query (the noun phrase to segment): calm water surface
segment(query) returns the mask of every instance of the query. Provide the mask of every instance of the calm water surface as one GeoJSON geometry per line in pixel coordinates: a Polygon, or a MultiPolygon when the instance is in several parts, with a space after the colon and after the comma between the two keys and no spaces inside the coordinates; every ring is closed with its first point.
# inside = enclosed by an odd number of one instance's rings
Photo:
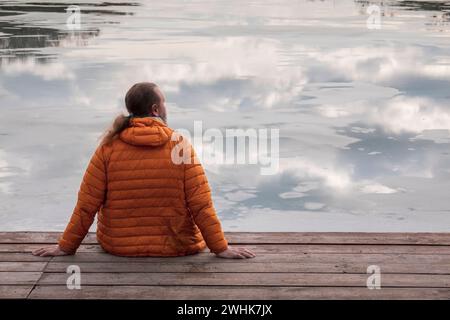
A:
{"type": "Polygon", "coordinates": [[[81,30],[69,31],[66,25],[68,1],[0,1],[0,230],[62,230],[73,210],[81,178],[101,132],[123,108],[123,95],[133,82],[150,81],[160,84],[168,101],[170,127],[193,129],[194,121],[203,120],[203,128],[278,128],[280,132],[280,170],[276,175],[263,176],[256,165],[206,165],[216,207],[226,231],[450,231],[450,3],[442,1],[370,1],[338,0],[308,1],[304,0],[266,1],[217,0],[177,1],[86,1],[78,2],[81,9],[81,30]],[[370,4],[380,5],[382,29],[367,29],[367,9],[370,4]]]}

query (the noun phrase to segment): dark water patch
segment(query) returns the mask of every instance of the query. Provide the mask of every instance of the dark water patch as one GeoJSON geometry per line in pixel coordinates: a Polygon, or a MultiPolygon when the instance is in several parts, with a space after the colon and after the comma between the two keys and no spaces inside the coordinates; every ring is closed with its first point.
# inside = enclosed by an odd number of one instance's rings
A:
{"type": "Polygon", "coordinates": [[[0,38],[0,49],[7,49],[11,50],[15,49],[36,48],[53,47],[59,45],[61,41],[70,39],[70,38],[82,41],[99,35],[100,31],[99,29],[84,31],[65,32],[53,28],[33,26],[28,26],[21,24],[12,23],[3,21],[5,22],[0,22],[0,32],[6,33],[7,35],[0,38]]]}
{"type": "Polygon", "coordinates": [[[79,6],[83,14],[111,15],[133,15],[133,13],[124,11],[117,10],[95,9],[86,9],[86,8],[109,7],[113,6],[116,7],[134,6],[138,6],[141,4],[132,2],[128,3],[125,2],[116,4],[111,2],[93,3],[73,3],[69,2],[65,3],[56,3],[34,2],[26,2],[24,3],[18,3],[17,5],[5,4],[0,4],[0,9],[3,11],[21,12],[24,13],[32,12],[61,13],[67,13],[66,9],[70,6],[79,6]]]}

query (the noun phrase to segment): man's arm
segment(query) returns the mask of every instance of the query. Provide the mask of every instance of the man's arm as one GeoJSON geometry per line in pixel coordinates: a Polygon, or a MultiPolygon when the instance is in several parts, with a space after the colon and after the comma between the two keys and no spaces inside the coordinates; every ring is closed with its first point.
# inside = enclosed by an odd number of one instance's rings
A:
{"type": "Polygon", "coordinates": [[[96,150],[90,161],[83,178],[78,194],[78,199],[72,215],[68,224],[63,234],[58,243],[60,249],[69,254],[74,254],[91,227],[95,216],[103,204],[105,198],[106,188],[106,163],[104,155],[104,146],[99,146],[96,150]]]}
{"type": "Polygon", "coordinates": [[[220,253],[228,249],[228,243],[225,238],[211,198],[211,192],[208,181],[202,166],[197,159],[193,146],[190,146],[191,154],[189,163],[185,163],[185,176],[184,180],[186,201],[195,222],[199,228],[208,247],[213,253],[220,253]]]}

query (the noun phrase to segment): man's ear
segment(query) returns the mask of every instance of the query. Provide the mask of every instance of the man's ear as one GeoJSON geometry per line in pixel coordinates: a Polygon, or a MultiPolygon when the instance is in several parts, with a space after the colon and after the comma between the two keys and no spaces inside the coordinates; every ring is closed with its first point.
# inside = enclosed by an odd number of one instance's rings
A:
{"type": "Polygon", "coordinates": [[[159,108],[157,104],[153,104],[151,107],[151,110],[152,114],[157,115],[159,115],[159,108]]]}

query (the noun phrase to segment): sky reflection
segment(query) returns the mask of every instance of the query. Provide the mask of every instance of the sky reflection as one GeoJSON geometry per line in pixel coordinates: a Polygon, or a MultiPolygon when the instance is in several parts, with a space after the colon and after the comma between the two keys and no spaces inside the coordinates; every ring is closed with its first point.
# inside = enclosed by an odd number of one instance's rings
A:
{"type": "Polygon", "coordinates": [[[169,0],[159,3],[113,1],[107,3],[81,2],[83,30],[72,32],[65,27],[67,2],[4,1],[0,5],[0,212],[2,230],[61,230],[71,214],[82,175],[100,133],[123,107],[123,95],[132,83],[145,80],[158,83],[166,94],[169,108],[169,123],[174,128],[193,129],[194,121],[203,120],[203,128],[280,128],[280,172],[271,176],[260,176],[258,166],[205,164],[213,190],[216,208],[226,230],[266,231],[450,231],[449,201],[446,192],[450,186],[450,108],[449,6],[445,2],[403,1],[369,1],[382,6],[382,27],[379,31],[366,29],[368,1],[267,1],[263,3],[234,1],[191,1],[180,10],[183,1],[169,0]]]}

